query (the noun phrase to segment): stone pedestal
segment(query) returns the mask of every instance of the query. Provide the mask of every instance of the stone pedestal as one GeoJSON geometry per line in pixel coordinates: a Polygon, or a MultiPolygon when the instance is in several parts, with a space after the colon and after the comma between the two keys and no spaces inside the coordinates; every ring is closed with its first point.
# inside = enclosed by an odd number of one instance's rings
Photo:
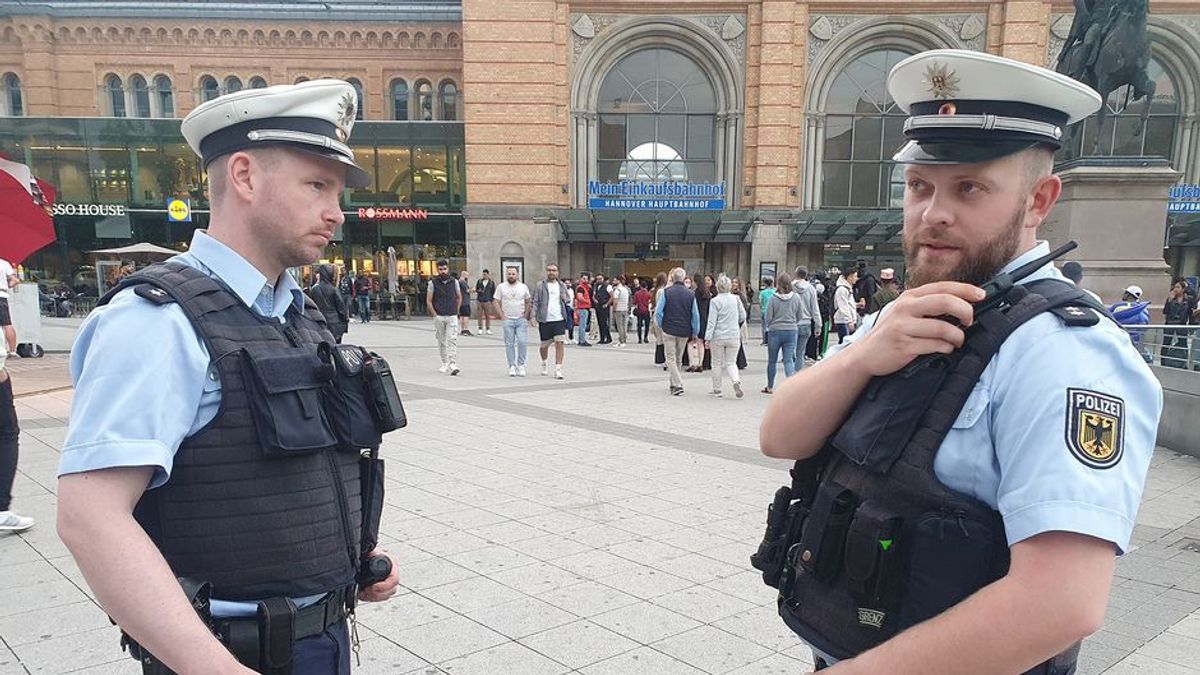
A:
{"type": "Polygon", "coordinates": [[[1085,157],[1068,162],[1057,168],[1063,184],[1062,196],[1039,231],[1039,238],[1049,240],[1052,249],[1073,238],[1080,246],[1059,261],[1076,260],[1083,267],[1083,286],[1096,293],[1108,304],[1119,301],[1123,290],[1131,284],[1143,288],[1143,299],[1151,301],[1152,312],[1160,312],[1170,286],[1170,269],[1163,257],[1169,187],[1177,182],[1180,175],[1165,160],[1153,158],[1085,157]]]}
{"type": "Polygon", "coordinates": [[[464,209],[467,268],[473,281],[478,279],[483,268],[489,269],[494,280],[499,284],[504,278],[502,259],[519,260],[523,264],[524,280],[532,289],[534,283],[545,277],[545,266],[551,262],[557,262],[562,270],[564,263],[558,260],[559,251],[557,226],[548,218],[537,214],[530,208],[484,205],[474,205],[464,209]]]}

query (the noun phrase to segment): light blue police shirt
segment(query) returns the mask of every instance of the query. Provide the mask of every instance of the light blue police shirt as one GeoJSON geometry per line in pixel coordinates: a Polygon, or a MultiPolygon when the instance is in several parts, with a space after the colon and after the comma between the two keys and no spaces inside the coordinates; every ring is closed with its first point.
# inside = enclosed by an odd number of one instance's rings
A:
{"type": "MultiPolygon", "coordinates": [[[[218,374],[198,333],[177,304],[156,305],[126,288],[90,314],[81,326],[70,354],[70,367],[75,389],[67,437],[60,458],[58,476],[113,467],[152,466],[156,469],[147,489],[158,488],[168,480],[179,445],[210,422],[218,412],[221,392],[218,374]]],[[[189,252],[171,258],[223,281],[247,307],[262,317],[283,321],[290,305],[302,310],[305,296],[293,278],[284,272],[275,285],[240,255],[202,230],[195,230],[189,252]]],[[[211,609],[215,616],[254,616],[255,604],[212,600],[211,609]]],[[[319,595],[295,600],[303,607],[323,596],[319,595]]]]}
{"type": "MultiPolygon", "coordinates": [[[[939,449],[934,466],[937,478],[949,487],[978,499],[1002,514],[1009,546],[1050,530],[1073,532],[1113,542],[1120,554],[1127,550],[1152,454],[1162,405],[1161,385],[1118,325],[1106,318],[1094,327],[1067,327],[1057,316],[1045,312],[1013,331],[987,367],[939,449]],[[1089,426],[1115,419],[1116,424],[1108,427],[1109,454],[1097,458],[1087,452],[1089,426]]],[[[1007,272],[1050,252],[1048,244],[1043,241],[1002,268],[1007,272]]],[[[862,327],[830,352],[849,348],[871,329],[878,318],[892,306],[864,319],[862,327]]],[[[1065,278],[1050,262],[1025,279],[1065,278]]]]}

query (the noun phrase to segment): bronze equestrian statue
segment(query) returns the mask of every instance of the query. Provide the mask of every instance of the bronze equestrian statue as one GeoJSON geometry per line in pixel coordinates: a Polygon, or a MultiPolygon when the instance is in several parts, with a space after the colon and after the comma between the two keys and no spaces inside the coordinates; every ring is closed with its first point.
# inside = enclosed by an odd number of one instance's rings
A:
{"type": "Polygon", "coordinates": [[[1129,85],[1124,104],[1146,98],[1135,135],[1140,135],[1145,129],[1156,84],[1147,74],[1150,55],[1146,26],[1149,0],[1074,0],[1076,11],[1069,34],[1058,57],[1056,70],[1090,86],[1098,92],[1106,102],[1098,112],[1098,128],[1092,152],[1097,151],[1107,112],[1107,101],[1110,93],[1125,85],[1129,85]]]}

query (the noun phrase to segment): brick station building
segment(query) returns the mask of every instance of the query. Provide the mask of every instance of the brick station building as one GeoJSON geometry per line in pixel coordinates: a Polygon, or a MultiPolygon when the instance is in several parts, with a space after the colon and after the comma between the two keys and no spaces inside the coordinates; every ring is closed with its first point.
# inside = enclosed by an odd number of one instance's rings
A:
{"type": "MultiPolygon", "coordinates": [[[[903,267],[899,241],[903,183],[890,155],[900,143],[903,118],[883,86],[889,68],[908,55],[930,48],[969,48],[1052,66],[1071,25],[1073,5],[1060,0],[802,2],[762,0],[541,0],[396,3],[367,0],[285,1],[264,6],[226,0],[105,4],[48,0],[0,7],[0,125],[0,152],[28,161],[40,176],[59,186],[66,204],[121,204],[124,216],[59,215],[60,242],[28,263],[54,278],[80,276],[89,249],[147,240],[178,248],[205,220],[204,177],[178,136],[178,120],[199,102],[224,91],[323,77],[347,78],[360,88],[363,114],[351,142],[377,181],[345,196],[347,227],[326,258],[379,274],[394,255],[401,282],[426,275],[432,259],[443,256],[472,273],[518,263],[530,281],[548,261],[558,261],[568,277],[583,270],[645,275],[682,263],[690,269],[721,270],[758,286],[760,277],[804,263],[818,269],[865,259],[874,267],[903,267]],[[189,197],[194,215],[190,224],[166,222],[166,199],[189,197]]],[[[1093,118],[1076,127],[1066,158],[1097,145],[1100,154],[1166,156],[1187,185],[1200,182],[1200,1],[1154,2],[1148,26],[1156,88],[1145,133],[1135,134],[1143,103],[1126,104],[1123,90],[1109,97],[1110,118],[1101,131],[1093,118]]],[[[1183,274],[1200,271],[1200,225],[1196,213],[1171,214],[1163,235],[1167,259],[1183,274]]]]}

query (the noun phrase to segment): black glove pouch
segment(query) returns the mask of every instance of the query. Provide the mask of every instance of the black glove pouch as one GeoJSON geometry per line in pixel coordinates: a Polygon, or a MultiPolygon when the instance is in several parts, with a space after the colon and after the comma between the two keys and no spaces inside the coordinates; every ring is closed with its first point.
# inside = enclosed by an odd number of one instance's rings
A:
{"type": "Polygon", "coordinates": [[[334,447],[337,443],[322,403],[322,391],[328,383],[330,375],[328,365],[323,363],[311,347],[245,347],[242,352],[243,378],[261,448],[268,457],[285,457],[316,452],[334,447]]]}

